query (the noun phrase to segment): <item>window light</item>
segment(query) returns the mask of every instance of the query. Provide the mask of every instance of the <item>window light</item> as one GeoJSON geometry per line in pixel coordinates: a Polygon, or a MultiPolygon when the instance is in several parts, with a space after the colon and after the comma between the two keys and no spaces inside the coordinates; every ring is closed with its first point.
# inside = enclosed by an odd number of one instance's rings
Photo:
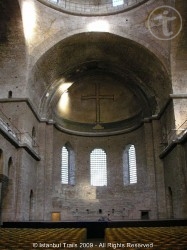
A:
{"type": "Polygon", "coordinates": [[[124,0],[113,0],[112,3],[113,3],[113,7],[120,6],[118,5],[123,5],[124,4],[124,0]]]}
{"type": "Polygon", "coordinates": [[[107,184],[107,166],[106,155],[105,151],[99,148],[93,150],[90,155],[90,167],[91,181],[91,185],[96,186],[106,186],[107,184]]]}
{"type": "Polygon", "coordinates": [[[61,183],[64,184],[68,184],[69,182],[69,153],[66,147],[64,147],[66,146],[62,147],[62,158],[61,173],[61,183]]]}

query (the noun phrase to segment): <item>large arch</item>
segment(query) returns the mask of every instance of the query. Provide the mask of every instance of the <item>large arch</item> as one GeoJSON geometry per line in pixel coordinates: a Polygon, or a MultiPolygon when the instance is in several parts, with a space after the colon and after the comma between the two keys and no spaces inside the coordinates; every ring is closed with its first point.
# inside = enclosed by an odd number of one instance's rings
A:
{"type": "MultiPolygon", "coordinates": [[[[132,129],[140,125],[144,118],[148,118],[159,113],[168,100],[171,89],[170,78],[165,67],[157,57],[153,53],[143,46],[136,42],[110,33],[102,33],[93,32],[89,33],[84,33],[73,35],[59,42],[46,52],[37,62],[32,71],[31,83],[32,93],[35,92],[39,94],[34,96],[35,102],[40,108],[39,112],[42,118],[48,120],[53,119],[58,127],[62,129],[67,129],[71,131],[79,131],[81,126],[82,132],[92,132],[93,124],[89,126],[90,122],[77,119],[72,122],[71,117],[59,116],[56,107],[63,93],[69,88],[69,92],[83,91],[84,85],[80,91],[81,84],[87,81],[92,82],[98,81],[103,82],[102,86],[104,86],[104,82],[112,82],[106,84],[106,88],[110,89],[112,85],[115,86],[123,85],[125,90],[123,99],[126,99],[125,96],[131,96],[131,100],[135,96],[134,100],[136,104],[132,115],[124,115],[126,111],[120,117],[113,119],[104,121],[107,132],[114,132],[113,127],[118,127],[117,131],[122,131],[132,129]],[[114,124],[117,120],[118,124],[114,124]]],[[[125,106],[131,107],[128,102],[125,106]]],[[[72,101],[78,97],[73,96],[72,101]]]]}

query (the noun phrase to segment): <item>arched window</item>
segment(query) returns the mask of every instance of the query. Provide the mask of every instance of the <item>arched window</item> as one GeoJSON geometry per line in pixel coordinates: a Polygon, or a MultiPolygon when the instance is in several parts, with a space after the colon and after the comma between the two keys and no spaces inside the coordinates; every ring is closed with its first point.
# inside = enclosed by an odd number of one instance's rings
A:
{"type": "Polygon", "coordinates": [[[113,7],[120,6],[118,5],[123,5],[124,4],[124,0],[112,0],[113,7]]]}
{"type": "Polygon", "coordinates": [[[61,170],[61,183],[64,184],[69,184],[74,185],[75,181],[75,175],[74,177],[75,172],[75,168],[74,163],[75,163],[74,159],[74,155],[73,151],[70,146],[67,145],[62,147],[62,153],[61,170]]]}
{"type": "Polygon", "coordinates": [[[61,178],[62,184],[68,184],[69,182],[69,153],[66,147],[64,147],[66,146],[62,147],[62,159],[61,174],[61,178]]]}
{"type": "Polygon", "coordinates": [[[35,146],[36,146],[36,131],[34,126],[32,129],[32,145],[35,146]]]}
{"type": "Polygon", "coordinates": [[[167,195],[168,199],[167,197],[168,201],[168,205],[167,203],[168,207],[168,214],[170,219],[173,219],[174,218],[173,203],[173,195],[171,187],[168,187],[167,193],[168,191],[168,197],[167,195]]]}
{"type": "Polygon", "coordinates": [[[106,186],[107,184],[107,163],[106,154],[104,150],[99,148],[97,148],[93,150],[90,155],[90,171],[91,181],[91,185],[96,186],[106,186]]]}
{"type": "Polygon", "coordinates": [[[12,98],[12,91],[9,91],[8,94],[8,98],[12,98]]]}
{"type": "Polygon", "coordinates": [[[131,145],[128,151],[129,167],[129,178],[130,184],[137,183],[137,174],[136,159],[136,154],[134,145],[131,145]]]}
{"type": "Polygon", "coordinates": [[[12,179],[13,177],[13,164],[12,157],[10,157],[8,161],[8,175],[9,179],[12,179]]]}
{"type": "Polygon", "coordinates": [[[33,190],[30,191],[29,204],[29,220],[30,222],[33,218],[33,214],[34,200],[33,190]]]}
{"type": "Polygon", "coordinates": [[[53,2],[58,4],[59,2],[59,0],[50,0],[53,2]]]}
{"type": "Polygon", "coordinates": [[[124,184],[126,185],[133,184],[137,183],[137,172],[136,157],[136,153],[135,146],[133,145],[128,145],[125,150],[124,152],[123,159],[123,176],[124,184]]]}

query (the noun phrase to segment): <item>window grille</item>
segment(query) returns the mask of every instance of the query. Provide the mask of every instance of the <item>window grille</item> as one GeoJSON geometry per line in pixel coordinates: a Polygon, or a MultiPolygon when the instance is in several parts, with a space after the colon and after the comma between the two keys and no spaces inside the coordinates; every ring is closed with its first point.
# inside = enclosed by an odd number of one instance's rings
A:
{"type": "Polygon", "coordinates": [[[63,146],[62,149],[62,160],[61,164],[62,162],[61,167],[61,180],[62,184],[68,184],[69,182],[69,152],[65,146],[63,146]]]}
{"type": "Polygon", "coordinates": [[[129,180],[130,184],[138,183],[137,182],[137,174],[136,159],[136,154],[134,145],[131,145],[128,151],[129,163],[129,180]]]}
{"type": "Polygon", "coordinates": [[[107,165],[106,154],[104,150],[99,148],[93,150],[90,155],[90,167],[91,181],[91,185],[96,186],[106,186],[107,184],[107,165]]]}
{"type": "Polygon", "coordinates": [[[134,184],[137,183],[137,172],[136,157],[136,153],[135,146],[133,145],[128,145],[124,151],[123,158],[123,177],[124,185],[134,184]]]}

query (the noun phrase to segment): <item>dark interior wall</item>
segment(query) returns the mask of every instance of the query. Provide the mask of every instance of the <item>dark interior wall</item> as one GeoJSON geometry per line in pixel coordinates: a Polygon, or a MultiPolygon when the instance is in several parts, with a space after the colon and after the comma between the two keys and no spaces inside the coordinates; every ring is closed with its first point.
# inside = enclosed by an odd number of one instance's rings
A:
{"type": "Polygon", "coordinates": [[[174,101],[170,100],[164,110],[164,111],[161,116],[160,120],[161,128],[161,137],[162,135],[161,141],[163,148],[170,142],[172,137],[175,132],[173,129],[175,127],[175,123],[174,108],[173,102],[174,101]]]}
{"type": "Polygon", "coordinates": [[[2,218],[4,221],[5,209],[7,214],[7,218],[13,218],[15,214],[14,213],[16,197],[17,197],[16,186],[16,169],[18,165],[18,156],[17,151],[14,145],[11,144],[4,135],[0,133],[0,139],[1,143],[0,147],[1,153],[1,164],[0,183],[2,184],[1,188],[0,207],[0,222],[2,218]],[[11,158],[11,167],[9,163],[11,158]]]}
{"type": "Polygon", "coordinates": [[[149,175],[154,175],[151,169],[146,164],[146,148],[142,146],[144,143],[144,129],[143,127],[131,133],[108,137],[85,137],[65,134],[55,129],[54,134],[53,168],[52,171],[53,176],[52,185],[52,202],[51,211],[56,211],[61,212],[61,220],[96,220],[101,216],[106,216],[109,212],[112,220],[133,219],[141,219],[141,210],[150,211],[150,218],[156,218],[157,212],[155,196],[155,186],[150,181],[149,175]],[[107,155],[107,171],[108,181],[106,187],[94,187],[90,185],[90,153],[95,148],[100,148],[104,149],[107,155]],[[71,146],[75,155],[76,166],[75,164],[75,185],[71,186],[61,184],[61,148],[68,142],[71,146]],[[128,144],[134,144],[136,149],[137,159],[137,172],[138,180],[137,184],[126,186],[123,183],[123,151],[128,144]],[[102,214],[98,213],[100,208],[102,210],[102,214]]]}
{"type": "Polygon", "coordinates": [[[181,170],[181,183],[182,199],[182,209],[185,219],[187,216],[187,142],[183,143],[185,144],[181,144],[180,150],[181,164],[180,162],[181,170]]]}
{"type": "Polygon", "coordinates": [[[164,163],[165,186],[166,187],[167,199],[167,205],[168,217],[171,218],[171,217],[176,218],[185,218],[187,215],[187,201],[186,196],[187,198],[186,177],[186,158],[187,156],[186,151],[187,143],[183,143],[185,144],[182,147],[180,144],[176,145],[172,151],[163,159],[164,163]]]}
{"type": "Polygon", "coordinates": [[[18,197],[16,202],[17,208],[16,220],[24,221],[28,221],[31,219],[31,191],[32,189],[33,197],[32,206],[33,211],[32,212],[34,212],[34,208],[36,209],[37,190],[37,186],[36,182],[37,178],[37,163],[35,159],[23,149],[21,149],[19,155],[20,153],[20,163],[18,167],[18,171],[19,175],[18,177],[19,181],[17,184],[18,193],[18,197]]]}
{"type": "Polygon", "coordinates": [[[36,140],[40,140],[38,138],[38,132],[39,122],[35,115],[30,108],[30,107],[27,103],[23,101],[23,103],[21,100],[13,101],[10,100],[10,102],[2,101],[0,104],[0,109],[2,113],[4,121],[6,119],[10,126],[11,127],[17,131],[14,132],[19,133],[18,137],[26,135],[25,136],[29,137],[29,140],[33,139],[32,138],[32,132],[34,127],[35,129],[35,134],[36,140]]]}
{"type": "Polygon", "coordinates": [[[24,96],[25,89],[24,85],[26,78],[26,52],[22,21],[20,8],[19,4],[17,0],[1,0],[0,3],[0,69],[1,67],[0,84],[1,89],[0,96],[2,98],[7,98],[9,91],[12,91],[12,97],[20,97],[20,93],[24,96]]]}
{"type": "Polygon", "coordinates": [[[2,217],[3,221],[20,219],[29,220],[29,197],[32,189],[34,193],[34,198],[36,201],[36,183],[37,161],[31,154],[26,151],[30,146],[30,149],[38,150],[39,135],[38,126],[38,121],[26,102],[16,101],[18,102],[5,102],[0,103],[1,125],[1,131],[2,137],[0,138],[1,144],[1,148],[3,151],[3,174],[7,176],[8,180],[6,194],[3,198],[2,217]],[[8,175],[9,169],[9,165],[8,163],[10,158],[12,159],[11,176],[8,175]],[[12,135],[14,140],[15,138],[15,143],[8,137],[12,135]],[[2,132],[2,127],[8,134],[2,132]],[[2,120],[4,121],[2,126],[2,120]]]}

